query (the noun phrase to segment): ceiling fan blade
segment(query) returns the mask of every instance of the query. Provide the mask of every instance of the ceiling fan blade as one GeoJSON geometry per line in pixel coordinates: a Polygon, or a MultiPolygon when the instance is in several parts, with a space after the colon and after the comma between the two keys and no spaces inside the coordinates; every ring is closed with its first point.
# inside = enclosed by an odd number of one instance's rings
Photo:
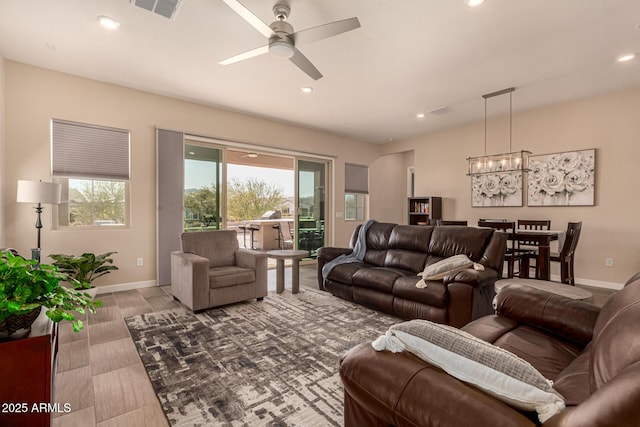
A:
{"type": "Polygon", "coordinates": [[[314,27],[296,32],[290,35],[295,44],[302,44],[309,43],[334,36],[339,34],[359,28],[361,26],[357,17],[356,17],[314,27]]]}
{"type": "Polygon", "coordinates": [[[239,15],[244,19],[253,27],[267,38],[270,38],[273,34],[273,30],[267,24],[262,21],[254,14],[242,4],[236,0],[222,0],[239,15]]]}
{"type": "Polygon", "coordinates": [[[234,56],[226,59],[219,62],[220,65],[226,65],[230,64],[251,58],[257,56],[268,53],[269,51],[269,47],[270,46],[266,45],[234,56]]]}
{"type": "Polygon", "coordinates": [[[322,75],[316,67],[296,48],[294,46],[294,55],[289,59],[299,68],[308,75],[315,80],[322,78],[322,75]]]}

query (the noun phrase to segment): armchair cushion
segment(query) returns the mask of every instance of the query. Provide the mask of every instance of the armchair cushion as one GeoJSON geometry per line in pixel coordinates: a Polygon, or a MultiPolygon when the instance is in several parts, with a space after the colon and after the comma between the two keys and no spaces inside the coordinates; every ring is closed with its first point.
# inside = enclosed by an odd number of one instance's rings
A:
{"type": "Polygon", "coordinates": [[[209,269],[209,281],[211,289],[237,285],[241,284],[254,282],[256,279],[255,270],[236,266],[222,266],[209,269]]]}
{"type": "Polygon", "coordinates": [[[431,364],[439,367],[451,375],[481,389],[508,404],[523,410],[537,410],[540,422],[544,422],[565,407],[563,397],[553,389],[549,381],[529,363],[508,351],[480,339],[468,333],[447,325],[441,325],[425,320],[414,320],[392,326],[387,333],[372,344],[376,350],[389,350],[393,352],[401,352],[405,349],[431,364]]]}

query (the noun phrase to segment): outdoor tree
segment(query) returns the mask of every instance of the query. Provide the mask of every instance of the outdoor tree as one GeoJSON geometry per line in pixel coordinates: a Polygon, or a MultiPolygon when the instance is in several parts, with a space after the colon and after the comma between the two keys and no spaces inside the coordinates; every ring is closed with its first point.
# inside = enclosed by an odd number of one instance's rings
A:
{"type": "Polygon", "coordinates": [[[218,211],[217,202],[217,191],[215,185],[205,186],[195,191],[185,194],[184,201],[184,208],[198,217],[205,227],[209,226],[216,220],[218,211]]]}
{"type": "Polygon", "coordinates": [[[123,224],[125,221],[125,182],[115,181],[89,180],[82,180],[74,193],[74,199],[70,207],[71,216],[75,225],[91,225],[100,220],[113,221],[118,224],[123,224]]]}
{"type": "Polygon", "coordinates": [[[227,206],[229,220],[238,221],[259,218],[265,211],[272,210],[281,210],[282,206],[285,202],[284,190],[278,186],[270,184],[262,180],[255,178],[249,178],[242,180],[236,178],[232,178],[229,183],[228,188],[227,206]]]}

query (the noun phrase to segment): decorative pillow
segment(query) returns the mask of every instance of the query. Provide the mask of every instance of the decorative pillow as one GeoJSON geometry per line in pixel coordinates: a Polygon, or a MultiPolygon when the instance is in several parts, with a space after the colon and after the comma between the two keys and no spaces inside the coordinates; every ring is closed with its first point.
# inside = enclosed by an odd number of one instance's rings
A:
{"type": "Polygon", "coordinates": [[[425,267],[424,271],[417,274],[423,278],[416,283],[416,288],[427,288],[426,280],[442,280],[447,274],[455,272],[462,269],[468,268],[473,266],[475,270],[485,270],[483,265],[475,263],[463,254],[455,255],[432,264],[425,267]]]}
{"type": "Polygon", "coordinates": [[[551,387],[551,381],[547,379],[529,363],[510,352],[480,339],[468,333],[447,325],[438,324],[424,320],[414,320],[391,326],[386,334],[380,337],[371,344],[377,351],[388,350],[396,353],[406,350],[431,364],[439,367],[455,378],[473,385],[507,404],[523,410],[535,410],[541,423],[543,423],[565,407],[563,397],[551,387]]]}

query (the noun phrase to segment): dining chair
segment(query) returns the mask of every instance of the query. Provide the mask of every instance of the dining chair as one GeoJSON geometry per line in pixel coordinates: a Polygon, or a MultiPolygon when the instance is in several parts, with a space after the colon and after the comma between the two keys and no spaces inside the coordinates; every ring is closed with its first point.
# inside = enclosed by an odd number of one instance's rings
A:
{"type": "Polygon", "coordinates": [[[468,224],[469,223],[465,220],[449,220],[437,219],[436,224],[438,226],[467,226],[468,224]]]}
{"type": "MultiPolygon", "coordinates": [[[[560,263],[561,276],[560,283],[571,285],[575,285],[574,261],[574,256],[580,236],[582,222],[569,222],[568,225],[564,242],[562,247],[559,252],[552,252],[550,255],[550,261],[560,263]]],[[[522,268],[529,268],[529,266],[536,269],[535,277],[538,279],[539,275],[536,264],[531,265],[529,261],[537,259],[536,253],[525,254],[525,258],[521,264],[522,268]]]]}
{"type": "MultiPolygon", "coordinates": [[[[550,230],[551,224],[551,220],[517,220],[517,228],[527,230],[550,230]]],[[[518,246],[520,250],[527,250],[536,251],[537,242],[533,241],[519,241],[518,246]]]]}
{"type": "Polygon", "coordinates": [[[564,243],[562,248],[559,253],[556,254],[552,253],[550,259],[553,262],[559,262],[561,269],[561,282],[571,285],[575,285],[574,261],[574,257],[581,231],[582,222],[569,222],[564,243]]]}
{"type": "Polygon", "coordinates": [[[516,247],[515,242],[511,235],[511,234],[515,232],[516,223],[512,221],[492,220],[478,220],[478,227],[489,227],[503,232],[507,234],[507,245],[505,253],[505,262],[507,262],[507,278],[514,278],[515,262],[523,258],[525,252],[521,251],[516,247]]]}

